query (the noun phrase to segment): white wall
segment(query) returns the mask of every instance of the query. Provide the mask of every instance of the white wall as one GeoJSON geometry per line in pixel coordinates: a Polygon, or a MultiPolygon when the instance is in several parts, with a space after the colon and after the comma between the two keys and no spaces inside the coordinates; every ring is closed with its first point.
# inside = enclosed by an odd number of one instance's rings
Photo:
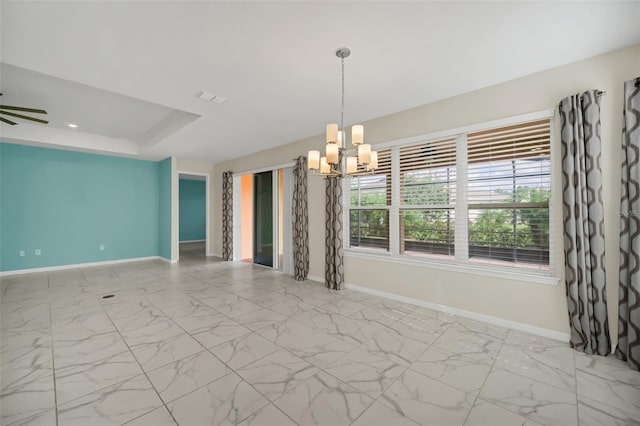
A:
{"type": "MultiPolygon", "coordinates": [[[[620,155],[623,81],[640,76],[640,44],[599,56],[383,117],[364,123],[367,143],[375,144],[553,108],[566,96],[590,89],[607,91],[601,102],[602,140],[602,161],[604,185],[607,285],[610,326],[614,341],[617,334],[617,317],[620,174],[620,155]]],[[[568,334],[568,324],[563,277],[562,233],[556,231],[552,237],[556,250],[557,277],[561,278],[560,285],[552,286],[505,279],[490,278],[482,275],[387,263],[348,256],[345,260],[346,283],[358,285],[535,326],[568,334]]],[[[310,149],[320,149],[323,145],[323,135],[318,136],[223,163],[214,166],[212,223],[216,236],[221,232],[221,174],[223,170],[240,171],[269,166],[287,162],[310,149]]],[[[324,180],[309,176],[309,203],[310,275],[324,277],[324,180]]],[[[555,189],[561,181],[560,169],[559,122],[557,117],[555,131],[554,159],[555,189]]],[[[558,207],[552,219],[557,230],[562,228],[561,194],[555,190],[553,201],[558,207]]],[[[215,253],[221,253],[221,238],[213,238],[215,253]]],[[[437,84],[429,81],[415,81],[416,85],[437,84]]],[[[326,123],[318,123],[319,130],[326,123]]]]}

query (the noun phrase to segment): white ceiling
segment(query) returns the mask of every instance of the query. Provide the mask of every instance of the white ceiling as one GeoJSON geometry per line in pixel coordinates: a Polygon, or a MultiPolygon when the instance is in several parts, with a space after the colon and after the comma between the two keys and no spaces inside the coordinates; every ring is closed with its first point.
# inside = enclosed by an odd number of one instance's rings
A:
{"type": "Polygon", "coordinates": [[[34,106],[40,109],[45,109],[48,113],[46,117],[35,114],[26,114],[34,117],[49,120],[48,127],[69,130],[69,124],[76,124],[79,131],[106,136],[110,138],[121,138],[130,140],[142,145],[156,142],[156,135],[169,134],[178,122],[180,128],[197,119],[197,115],[85,85],[2,63],[0,67],[0,87],[3,94],[2,102],[7,105],[34,106]]]}
{"type": "Polygon", "coordinates": [[[77,130],[21,123],[17,126],[0,125],[3,140],[62,146],[156,159],[171,155],[194,160],[218,162],[322,133],[326,123],[339,120],[340,64],[334,53],[339,46],[350,46],[353,55],[346,60],[346,124],[367,120],[575,61],[640,42],[640,2],[325,2],[189,2],[1,1],[1,90],[11,94],[13,104],[35,107],[46,105],[55,123],[78,123],[77,130]],[[225,104],[209,103],[194,96],[201,89],[229,99],[225,104]],[[35,89],[11,83],[27,79],[29,70],[43,74],[35,89]],[[141,129],[163,120],[161,111],[168,112],[164,120],[172,122],[142,138],[141,129]],[[140,126],[119,119],[125,113],[141,121],[140,126]],[[66,79],[67,93],[49,86],[66,79]],[[8,77],[7,69],[27,75],[8,77]]]}

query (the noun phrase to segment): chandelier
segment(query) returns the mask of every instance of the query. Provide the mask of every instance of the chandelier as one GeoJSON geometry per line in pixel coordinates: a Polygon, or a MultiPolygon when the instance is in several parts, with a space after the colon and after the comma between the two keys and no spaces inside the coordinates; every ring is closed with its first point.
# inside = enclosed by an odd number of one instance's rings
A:
{"type": "Polygon", "coordinates": [[[309,150],[308,155],[308,168],[315,174],[318,170],[321,176],[332,177],[346,177],[369,173],[378,168],[378,158],[377,151],[372,151],[370,144],[364,144],[364,127],[358,124],[351,126],[351,141],[353,148],[346,148],[346,135],[344,129],[344,74],[344,59],[350,56],[351,50],[343,46],[336,51],[336,56],[341,59],[342,80],[340,124],[326,124],[326,137],[325,156],[321,157],[319,150],[309,150]]]}

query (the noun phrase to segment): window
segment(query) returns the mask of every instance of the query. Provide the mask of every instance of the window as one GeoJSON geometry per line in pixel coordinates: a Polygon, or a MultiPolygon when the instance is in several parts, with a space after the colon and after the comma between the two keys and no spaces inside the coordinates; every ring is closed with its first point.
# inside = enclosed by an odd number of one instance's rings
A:
{"type": "Polygon", "coordinates": [[[366,247],[389,251],[389,207],[391,203],[391,150],[378,150],[378,167],[374,174],[350,178],[349,203],[349,224],[350,234],[349,239],[351,247],[366,247]]]}
{"type": "Polygon", "coordinates": [[[345,180],[350,185],[349,234],[350,247],[365,247],[388,251],[391,255],[454,262],[458,264],[504,266],[549,272],[549,203],[551,191],[551,114],[546,113],[520,123],[511,119],[491,128],[476,126],[473,131],[453,132],[447,137],[395,145],[379,152],[379,167],[374,174],[345,180]]]}
{"type": "Polygon", "coordinates": [[[543,269],[549,269],[549,202],[551,186],[550,127],[549,120],[538,121],[472,133],[467,135],[468,165],[468,222],[469,260],[473,262],[485,262],[543,269]]]}
{"type": "Polygon", "coordinates": [[[416,255],[427,254],[448,257],[453,257],[455,252],[454,239],[455,232],[456,158],[456,138],[408,146],[400,148],[399,166],[400,174],[400,207],[399,212],[400,254],[416,255]]]}

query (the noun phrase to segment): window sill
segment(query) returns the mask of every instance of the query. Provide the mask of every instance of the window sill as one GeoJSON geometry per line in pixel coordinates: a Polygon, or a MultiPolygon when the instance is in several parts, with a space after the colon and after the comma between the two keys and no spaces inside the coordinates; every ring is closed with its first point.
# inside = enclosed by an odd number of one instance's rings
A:
{"type": "Polygon", "coordinates": [[[379,252],[373,249],[357,249],[351,248],[344,250],[345,256],[358,259],[381,261],[404,265],[413,266],[456,272],[468,273],[497,278],[501,278],[526,282],[531,283],[555,286],[559,284],[560,279],[556,277],[535,271],[522,270],[514,270],[514,268],[504,268],[455,262],[437,261],[427,259],[423,260],[401,255],[393,255],[388,252],[379,252]]]}

